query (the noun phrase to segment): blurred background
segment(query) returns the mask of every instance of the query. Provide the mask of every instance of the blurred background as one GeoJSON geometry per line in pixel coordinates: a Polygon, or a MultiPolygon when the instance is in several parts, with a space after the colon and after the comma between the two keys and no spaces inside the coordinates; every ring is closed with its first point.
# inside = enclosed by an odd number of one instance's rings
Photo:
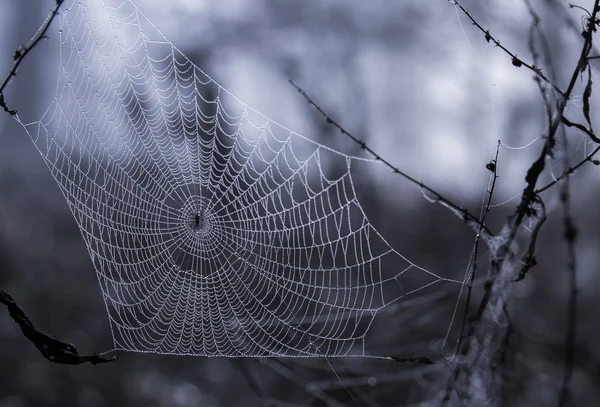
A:
{"type": "MultiPolygon", "coordinates": [[[[540,152],[546,127],[545,107],[530,71],[513,67],[509,57],[491,45],[454,6],[444,0],[332,0],[324,1],[276,0],[136,0],[136,4],[173,44],[226,88],[263,114],[318,142],[360,156],[361,151],[320,117],[288,83],[291,78],[336,120],[402,170],[479,215],[491,177],[485,165],[494,158],[498,139],[502,141],[498,162],[499,177],[488,225],[497,233],[517,204],[527,168],[540,152]]],[[[64,366],[51,364],[27,341],[4,309],[0,309],[0,407],[51,406],[256,406],[333,405],[398,406],[416,404],[432,396],[432,389],[443,382],[444,368],[359,359],[312,360],[266,359],[217,359],[120,353],[118,362],[96,366],[64,366]]],[[[11,294],[38,327],[60,339],[75,344],[80,353],[103,352],[113,347],[98,281],[81,235],[62,195],[24,129],[6,113],[0,119],[0,287],[11,294]]],[[[524,281],[514,284],[509,304],[516,330],[510,353],[515,361],[510,405],[537,406],[555,405],[563,372],[563,342],[566,328],[568,289],[558,190],[545,194],[549,217],[538,242],[538,264],[524,281]]],[[[370,220],[393,247],[416,264],[439,275],[462,280],[469,269],[475,234],[458,218],[439,205],[428,202],[418,188],[376,164],[354,178],[361,203],[370,220]]],[[[580,233],[577,245],[579,293],[577,339],[572,405],[593,407],[600,397],[599,292],[600,219],[598,169],[589,164],[572,177],[573,210],[580,233]]],[[[459,332],[464,301],[456,285],[441,285],[389,307],[368,333],[376,354],[439,357],[451,354],[459,332]],[[452,318],[457,303],[460,311],[452,318]]],[[[34,49],[4,93],[8,106],[15,106],[24,121],[38,121],[55,93],[58,64],[58,28],[55,23],[48,32],[49,39],[34,49]]],[[[581,50],[582,11],[570,10],[556,0],[531,0],[547,36],[558,85],[565,87],[581,50]]],[[[522,0],[463,1],[464,6],[505,45],[525,61],[532,61],[528,40],[532,18],[522,0]]],[[[14,51],[32,37],[55,3],[49,0],[4,1],[0,5],[0,78],[9,72],[14,51]]],[[[570,131],[571,162],[579,161],[592,147],[583,135],[570,131]]],[[[580,85],[568,110],[580,111],[583,89],[580,85]]],[[[561,166],[550,166],[542,185],[561,173],[561,166]]],[[[480,273],[486,272],[487,253],[479,252],[480,273]]],[[[597,117],[597,97],[592,96],[592,118],[597,117]]],[[[482,292],[478,288],[472,308],[482,292]]],[[[591,0],[578,4],[590,8],[591,0]]]]}

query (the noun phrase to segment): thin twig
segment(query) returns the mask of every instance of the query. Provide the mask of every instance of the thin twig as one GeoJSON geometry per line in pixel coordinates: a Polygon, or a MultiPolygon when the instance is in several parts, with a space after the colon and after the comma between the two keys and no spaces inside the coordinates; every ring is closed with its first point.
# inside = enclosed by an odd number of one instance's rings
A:
{"type": "Polygon", "coordinates": [[[539,188],[540,189],[535,190],[535,194],[539,194],[547,190],[552,187],[560,181],[571,175],[575,173],[575,171],[588,162],[592,162],[596,165],[600,165],[600,161],[591,159],[600,151],[600,146],[597,146],[592,152],[587,155],[577,164],[563,171],[561,175],[543,187],[539,188]]]}
{"type": "MultiPolygon", "coordinates": [[[[480,238],[482,229],[481,228],[475,239],[473,254],[473,265],[467,288],[467,297],[464,309],[462,323],[458,342],[455,349],[456,354],[463,346],[464,341],[466,337],[464,333],[467,325],[469,309],[472,295],[472,289],[477,269],[477,261],[480,238]]],[[[487,169],[492,172],[492,183],[488,191],[488,198],[481,219],[481,225],[484,226],[487,216],[490,212],[493,195],[498,177],[497,173],[498,169],[498,159],[501,142],[499,139],[498,142],[495,157],[491,162],[486,165],[487,169]]],[[[448,381],[442,401],[442,406],[450,401],[453,385],[458,380],[461,370],[456,369],[448,381]]]]}
{"type": "Polygon", "coordinates": [[[390,358],[399,363],[410,363],[421,364],[430,365],[435,363],[429,358],[427,357],[398,357],[392,356],[390,358]]]}
{"type": "Polygon", "coordinates": [[[566,126],[570,127],[574,127],[588,135],[593,142],[600,144],[600,138],[597,137],[592,130],[579,123],[573,122],[572,122],[565,117],[563,117],[563,122],[566,126]]]}
{"type": "Polygon", "coordinates": [[[489,29],[485,29],[458,0],[448,0],[453,4],[458,7],[485,36],[485,41],[493,43],[511,57],[511,62],[514,67],[525,67],[535,73],[537,77],[548,83],[560,94],[562,94],[561,90],[546,77],[542,72],[541,68],[537,67],[535,63],[529,64],[517,57],[517,55],[501,44],[500,40],[492,35],[489,29]]]}
{"type": "Polygon", "coordinates": [[[535,254],[537,240],[541,229],[547,219],[547,213],[546,208],[544,203],[541,199],[539,202],[541,209],[541,214],[535,226],[532,231],[530,242],[528,249],[522,259],[523,265],[517,277],[513,282],[518,282],[524,279],[531,268],[537,266],[537,260],[535,254]]]}
{"type": "Polygon", "coordinates": [[[573,370],[576,335],[577,315],[577,305],[578,291],[576,282],[577,272],[577,266],[575,248],[575,243],[577,236],[577,229],[571,214],[569,200],[570,202],[568,186],[569,182],[568,178],[564,184],[564,189],[561,194],[561,198],[564,212],[563,219],[565,240],[567,244],[567,269],[569,276],[569,290],[568,318],[565,342],[565,371],[560,393],[559,406],[563,407],[567,404],[569,397],[569,393],[573,370]]]}
{"type": "Polygon", "coordinates": [[[88,362],[92,364],[97,364],[116,361],[118,357],[105,358],[95,354],[91,356],[81,356],[73,345],[65,342],[60,341],[36,328],[21,308],[16,303],[10,295],[4,291],[0,289],[0,303],[6,305],[10,315],[13,319],[20,327],[24,335],[32,342],[45,358],[52,362],[61,364],[76,365],[88,362]]]}
{"type": "MultiPolygon", "coordinates": [[[[460,348],[460,344],[464,337],[464,332],[466,325],[471,297],[472,295],[472,289],[477,269],[477,260],[481,229],[480,232],[476,237],[473,252],[473,258],[474,258],[472,271],[467,287],[468,292],[467,297],[459,339],[459,343],[457,349],[460,348]]],[[[498,169],[498,163],[499,149],[501,143],[499,139],[494,160],[493,160],[485,167],[492,172],[492,183],[488,191],[488,198],[481,219],[482,226],[485,225],[486,219],[490,211],[493,195],[498,177],[497,173],[498,169]]]]}
{"type": "MultiPolygon", "coordinates": [[[[569,293],[568,316],[565,343],[565,352],[564,375],[559,398],[559,406],[564,407],[567,403],[569,398],[571,381],[573,370],[575,351],[577,316],[577,288],[576,284],[577,276],[577,265],[575,247],[578,231],[575,225],[571,210],[570,178],[566,178],[562,184],[562,188],[560,198],[563,210],[563,218],[564,236],[567,247],[567,268],[570,292],[569,293]]],[[[568,151],[568,139],[564,125],[562,128],[563,160],[563,166],[568,169],[570,165],[568,151]]],[[[584,96],[584,114],[590,127],[590,131],[593,133],[592,125],[589,116],[589,100],[585,103],[586,100],[584,96]]],[[[588,64],[589,75],[586,89],[587,99],[591,93],[591,69],[588,64]]]]}
{"type": "Polygon", "coordinates": [[[59,11],[59,9],[63,2],[63,0],[56,0],[56,5],[47,18],[44,24],[40,28],[36,34],[27,45],[19,47],[13,54],[13,66],[9,73],[0,86],[0,105],[5,111],[11,115],[15,115],[17,111],[12,109],[7,106],[4,95],[4,90],[12,78],[12,77],[17,76],[17,69],[28,53],[43,39],[47,39],[46,32],[59,11]]]}
{"type": "MultiPolygon", "coordinates": [[[[530,27],[529,40],[529,46],[533,59],[533,66],[540,66],[542,65],[539,60],[540,56],[538,52],[538,49],[535,44],[535,34],[537,34],[541,46],[541,50],[544,61],[544,65],[548,71],[548,74],[553,84],[558,82],[554,67],[554,63],[552,57],[550,42],[548,40],[540,25],[541,20],[535,8],[531,3],[530,0],[525,0],[525,4],[532,19],[532,23],[530,27]]],[[[540,81],[541,81],[541,77],[535,76],[540,81]]]]}
{"type": "Polygon", "coordinates": [[[292,86],[305,98],[309,105],[316,109],[326,120],[330,124],[337,128],[342,134],[349,138],[363,150],[372,156],[375,160],[379,161],[389,168],[393,173],[401,176],[434,196],[433,200],[441,203],[460,213],[463,219],[466,223],[470,223],[475,227],[479,228],[489,236],[493,236],[492,232],[484,225],[482,225],[478,218],[473,215],[467,210],[457,205],[430,187],[412,177],[395,166],[377,153],[367,145],[365,141],[359,139],[350,133],[336,121],[318,105],[312,99],[303,89],[290,79],[289,81],[292,86]]]}

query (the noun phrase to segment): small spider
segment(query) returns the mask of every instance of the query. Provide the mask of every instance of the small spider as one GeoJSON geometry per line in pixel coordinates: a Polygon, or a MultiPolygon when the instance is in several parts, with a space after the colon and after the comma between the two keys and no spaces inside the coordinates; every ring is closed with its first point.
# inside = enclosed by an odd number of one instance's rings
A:
{"type": "Polygon", "coordinates": [[[492,172],[495,173],[496,169],[496,162],[497,161],[493,160],[486,164],[486,169],[487,169],[492,172]]]}

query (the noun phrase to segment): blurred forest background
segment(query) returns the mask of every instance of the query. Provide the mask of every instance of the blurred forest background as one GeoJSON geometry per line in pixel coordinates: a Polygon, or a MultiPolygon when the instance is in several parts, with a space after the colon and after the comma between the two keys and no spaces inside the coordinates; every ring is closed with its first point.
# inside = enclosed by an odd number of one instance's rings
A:
{"type": "MultiPolygon", "coordinates": [[[[321,143],[359,156],[363,152],[320,117],[287,82],[292,78],[331,116],[395,165],[477,215],[482,210],[491,174],[485,167],[494,157],[499,139],[498,180],[487,225],[497,233],[519,202],[526,171],[542,149],[547,122],[546,109],[531,71],[513,66],[509,57],[484,39],[459,10],[445,0],[329,0],[325,1],[277,0],[138,0],[134,2],[181,51],[233,93],[265,115],[321,143]]],[[[322,406],[356,405],[375,406],[417,405],[432,396],[433,388],[443,389],[448,370],[444,363],[427,366],[361,359],[308,360],[270,359],[216,359],[120,353],[118,362],[102,365],[63,366],[48,363],[23,335],[4,309],[0,312],[0,407],[67,406],[322,406]]],[[[102,352],[113,347],[98,280],[75,221],[48,171],[22,127],[6,113],[0,119],[0,287],[10,293],[37,326],[86,353],[102,352]]],[[[508,348],[513,370],[506,372],[512,406],[555,406],[564,374],[564,340],[567,327],[569,291],[558,189],[544,194],[549,217],[537,242],[537,265],[524,280],[513,284],[508,305],[515,331],[508,348]]],[[[369,219],[395,249],[421,267],[461,281],[469,270],[475,233],[443,206],[426,201],[418,188],[378,165],[357,176],[356,188],[369,219]]],[[[584,165],[571,180],[572,211],[579,234],[576,247],[578,298],[574,370],[570,406],[595,406],[600,398],[600,321],[597,310],[600,305],[600,195],[598,166],[584,165]]],[[[452,355],[458,337],[465,299],[456,285],[441,285],[392,305],[375,322],[368,336],[374,353],[387,356],[426,356],[436,360],[452,355]],[[455,320],[451,319],[457,303],[459,311],[455,320]]],[[[48,40],[36,47],[6,91],[5,99],[29,120],[39,119],[54,94],[58,62],[58,27],[50,27],[48,40]]],[[[582,12],[559,0],[531,0],[547,39],[558,84],[565,87],[581,50],[582,12]]],[[[507,47],[525,61],[532,59],[528,43],[532,18],[523,0],[465,0],[463,5],[507,47]]],[[[0,73],[9,73],[13,52],[32,37],[55,3],[49,0],[5,0],[0,5],[0,73]]],[[[581,160],[593,147],[585,135],[569,129],[572,163],[581,160]]],[[[573,112],[581,108],[584,84],[578,83],[572,103],[573,112]]],[[[480,276],[484,274],[489,260],[483,248],[478,258],[480,276]]],[[[549,167],[541,185],[560,174],[560,167],[549,167]]],[[[592,121],[598,117],[597,93],[592,95],[592,121]]],[[[471,307],[475,310],[483,290],[476,286],[471,307]]],[[[587,0],[577,4],[590,8],[594,2],[587,0]]]]}

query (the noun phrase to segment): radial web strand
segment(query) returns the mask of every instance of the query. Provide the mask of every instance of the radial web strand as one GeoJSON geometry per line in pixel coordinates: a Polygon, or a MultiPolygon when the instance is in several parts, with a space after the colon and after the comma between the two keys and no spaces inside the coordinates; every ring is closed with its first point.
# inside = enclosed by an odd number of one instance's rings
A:
{"type": "Polygon", "coordinates": [[[60,68],[55,98],[40,120],[24,125],[64,195],[85,240],[96,271],[108,313],[115,349],[159,353],[218,356],[369,356],[364,341],[376,313],[387,304],[445,279],[417,266],[393,249],[369,222],[358,201],[352,171],[359,158],[345,155],[304,137],[259,114],[227,91],[191,62],[161,34],[131,2],[120,0],[67,1],[60,17],[60,68]]]}

